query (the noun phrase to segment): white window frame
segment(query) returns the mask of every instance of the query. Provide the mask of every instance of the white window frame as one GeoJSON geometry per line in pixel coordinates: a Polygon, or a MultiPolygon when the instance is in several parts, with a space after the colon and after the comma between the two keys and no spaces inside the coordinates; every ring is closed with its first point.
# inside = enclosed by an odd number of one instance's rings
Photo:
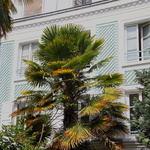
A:
{"type": "MultiPolygon", "coordinates": [[[[141,31],[141,46],[142,44],[141,49],[142,51],[146,50],[144,49],[144,43],[143,45],[144,41],[143,43],[144,39],[143,34],[143,30],[142,29],[141,31]]],[[[141,30],[142,28],[143,29],[144,26],[149,25],[150,25],[150,22],[147,23],[141,26],[141,30]]],[[[144,56],[144,52],[142,52],[142,56],[144,56]]],[[[146,37],[149,37],[150,39],[150,32],[149,35],[146,37]]],[[[150,45],[148,48],[149,49],[150,49],[150,45]]],[[[146,60],[144,57],[143,60],[146,60]]],[[[147,51],[147,47],[146,49],[147,51]]],[[[150,53],[150,52],[149,51],[149,53],[150,53]]],[[[150,59],[150,58],[149,57],[149,59],[150,59]]]]}
{"type": "Polygon", "coordinates": [[[18,48],[19,48],[18,56],[18,60],[16,74],[17,79],[19,77],[20,78],[24,78],[24,74],[20,73],[21,72],[20,68],[21,70],[22,64],[21,66],[22,60],[22,50],[23,46],[28,45],[29,45],[29,59],[27,60],[33,61],[34,60],[33,57],[32,53],[33,49],[32,48],[32,44],[36,44],[37,42],[37,40],[29,42],[20,43],[18,48]]]}
{"type": "MultiPolygon", "coordinates": [[[[139,41],[138,43],[139,40],[138,31],[139,33],[138,29],[138,25],[136,24],[134,25],[132,25],[126,26],[125,31],[125,35],[126,39],[125,37],[125,43],[126,53],[128,53],[127,45],[128,43],[127,44],[128,39],[127,34],[127,29],[128,27],[132,27],[135,26],[136,28],[136,37],[137,37],[136,41],[137,43],[136,48],[137,46],[137,52],[140,52],[139,51],[139,44],[138,46],[139,41]]],[[[127,54],[125,59],[127,60],[127,54]]],[[[136,60],[132,60],[132,62],[134,61],[138,61],[136,60]]],[[[139,54],[140,53],[138,53],[138,54],[139,54]]],[[[137,58],[138,60],[138,57],[137,58]]]]}
{"type": "MultiPolygon", "coordinates": [[[[130,108],[131,110],[130,103],[130,95],[133,94],[138,94],[139,96],[139,100],[142,101],[142,93],[138,91],[133,91],[126,93],[126,105],[130,106],[129,107],[127,114],[127,118],[131,119],[130,118],[130,108]]],[[[138,132],[136,132],[130,130],[131,134],[135,134],[138,132]]],[[[131,127],[129,122],[129,130],[130,128],[131,130],[130,126],[131,127]]],[[[134,107],[133,105],[132,108],[134,107]]]]}
{"type": "Polygon", "coordinates": [[[137,62],[141,61],[150,60],[150,58],[146,59],[144,58],[144,54],[143,49],[144,51],[143,46],[143,32],[142,28],[148,24],[150,24],[150,21],[145,21],[147,22],[140,23],[136,23],[128,25],[129,24],[125,25],[125,58],[126,62],[137,62]],[[131,60],[129,59],[128,61],[127,56],[128,58],[127,54],[128,56],[127,52],[128,54],[127,43],[128,45],[127,40],[128,40],[127,33],[127,29],[128,27],[132,27],[133,26],[137,27],[136,28],[137,44],[137,55],[135,50],[135,54],[134,52],[132,53],[136,55],[134,59],[134,56],[132,61],[132,58],[131,60]],[[140,27],[138,26],[141,25],[140,27]],[[139,35],[140,33],[140,37],[139,35]],[[136,58],[137,56],[137,60],[136,58]]]}
{"type": "MultiPolygon", "coordinates": [[[[13,103],[12,110],[12,112],[11,113],[18,110],[19,109],[23,107],[26,107],[28,105],[24,103],[24,100],[21,101],[21,102],[17,104],[18,103],[13,103]]],[[[17,125],[19,118],[20,120],[22,115],[18,115],[14,117],[12,117],[12,124],[17,125]]]]}
{"type": "MultiPolygon", "coordinates": [[[[23,102],[20,102],[20,104],[16,104],[16,110],[20,109],[27,106],[28,105],[23,102]]],[[[20,120],[22,115],[17,115],[15,121],[16,121],[15,124],[17,125],[19,120],[20,120]]]]}

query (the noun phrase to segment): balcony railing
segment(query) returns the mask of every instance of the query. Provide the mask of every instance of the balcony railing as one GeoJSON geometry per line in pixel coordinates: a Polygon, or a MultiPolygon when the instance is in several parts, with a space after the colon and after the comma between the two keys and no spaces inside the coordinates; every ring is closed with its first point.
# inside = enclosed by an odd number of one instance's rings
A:
{"type": "Polygon", "coordinates": [[[131,52],[125,53],[125,60],[128,62],[134,61],[138,61],[149,60],[150,58],[150,49],[146,50],[143,50],[131,52]]]}
{"type": "Polygon", "coordinates": [[[92,0],[74,0],[74,2],[73,2],[75,7],[78,6],[90,4],[92,3],[92,0]]]}
{"type": "Polygon", "coordinates": [[[26,68],[22,68],[20,69],[19,69],[16,71],[17,77],[24,77],[24,73],[26,68]]]}

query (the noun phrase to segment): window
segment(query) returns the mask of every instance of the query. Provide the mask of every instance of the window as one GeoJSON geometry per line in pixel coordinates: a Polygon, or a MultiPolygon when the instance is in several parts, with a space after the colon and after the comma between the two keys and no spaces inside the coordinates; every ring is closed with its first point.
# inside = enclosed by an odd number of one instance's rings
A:
{"type": "MultiPolygon", "coordinates": [[[[82,116],[80,120],[81,122],[82,123],[86,123],[84,124],[89,123],[90,118],[89,115],[85,115],[87,116],[82,116]]],[[[81,108],[83,108],[87,106],[89,104],[85,101],[82,101],[81,106],[81,108]]]]}
{"type": "Polygon", "coordinates": [[[126,29],[126,52],[125,57],[126,55],[126,61],[141,61],[150,59],[150,22],[142,24],[136,24],[131,26],[127,26],[126,29]]]}
{"type": "MultiPolygon", "coordinates": [[[[132,113],[133,115],[134,101],[138,99],[139,99],[139,94],[137,93],[135,94],[129,94],[129,99],[130,113],[130,120],[133,120],[132,113]]],[[[130,126],[130,129],[131,133],[137,133],[137,131],[136,127],[134,127],[130,126]]]]}
{"type": "MultiPolygon", "coordinates": [[[[83,94],[83,99],[82,99],[79,101],[77,107],[78,105],[78,109],[77,110],[79,111],[88,105],[88,100],[90,99],[90,95],[88,94],[84,95],[83,94]]],[[[83,116],[81,117],[80,115],[78,116],[79,122],[86,124],[89,123],[90,118],[89,115],[83,116]]]]}
{"type": "Polygon", "coordinates": [[[17,75],[21,77],[22,76],[24,76],[24,72],[26,67],[27,67],[27,64],[23,61],[24,59],[34,61],[33,54],[32,56],[33,52],[37,49],[37,44],[35,43],[32,43],[28,44],[24,44],[20,46],[20,52],[19,61],[19,65],[18,63],[19,67],[18,65],[17,75]]]}
{"type": "MultiPolygon", "coordinates": [[[[25,107],[25,103],[19,103],[21,104],[17,104],[17,110],[21,109],[21,108],[25,107]]],[[[18,115],[16,118],[16,125],[18,125],[19,120],[20,122],[21,116],[22,115],[18,115]]]]}
{"type": "Polygon", "coordinates": [[[74,5],[75,7],[78,6],[86,5],[92,3],[92,0],[74,0],[74,5]]]}
{"type": "Polygon", "coordinates": [[[26,16],[37,14],[42,12],[42,0],[37,0],[32,3],[28,4],[25,5],[24,14],[26,16]]]}

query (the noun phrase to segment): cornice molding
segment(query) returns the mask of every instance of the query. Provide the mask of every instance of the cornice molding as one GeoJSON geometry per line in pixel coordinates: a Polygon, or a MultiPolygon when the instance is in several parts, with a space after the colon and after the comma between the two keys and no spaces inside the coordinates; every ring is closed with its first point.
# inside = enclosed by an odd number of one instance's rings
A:
{"type": "MultiPolygon", "coordinates": [[[[141,7],[146,4],[149,3],[150,3],[150,0],[137,0],[137,1],[125,3],[125,4],[118,5],[102,9],[91,11],[87,12],[74,15],[67,16],[61,17],[60,18],[58,14],[53,14],[52,14],[48,16],[43,16],[42,19],[45,18],[46,20],[47,21],[43,21],[41,20],[40,22],[40,18],[35,16],[36,17],[32,19],[35,19],[35,23],[31,23],[24,25],[18,25],[18,26],[16,25],[13,29],[13,31],[27,29],[38,27],[43,27],[48,26],[54,24],[58,24],[56,23],[61,22],[65,20],[65,21],[67,20],[71,20],[75,19],[80,18],[80,19],[88,16],[92,16],[100,14],[102,14],[100,15],[112,12],[115,12],[116,10],[120,10],[128,8],[136,7],[137,6],[141,6],[141,7]],[[46,18],[52,16],[54,15],[57,17],[54,19],[46,18]],[[58,15],[58,18],[57,16],[58,15]]],[[[22,22],[32,20],[29,18],[25,20],[20,21],[22,22]]],[[[88,9],[86,8],[82,8],[77,10],[72,10],[74,11],[78,11],[82,9],[88,9]]],[[[63,12],[65,14],[69,12],[63,12]]],[[[94,5],[93,7],[95,7],[94,5]]],[[[15,23],[17,23],[16,21],[15,23]]]]}

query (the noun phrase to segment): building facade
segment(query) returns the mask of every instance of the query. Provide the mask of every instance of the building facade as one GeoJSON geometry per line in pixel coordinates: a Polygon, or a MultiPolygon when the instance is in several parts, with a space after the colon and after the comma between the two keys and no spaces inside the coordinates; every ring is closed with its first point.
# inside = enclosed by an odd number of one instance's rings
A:
{"type": "MultiPolygon", "coordinates": [[[[35,88],[26,83],[23,73],[26,66],[21,59],[26,59],[33,60],[32,53],[37,47],[36,41],[39,41],[44,28],[53,25],[53,24],[62,25],[70,23],[83,25],[85,29],[90,31],[91,35],[96,35],[96,38],[104,38],[105,42],[101,54],[98,59],[104,59],[111,56],[115,56],[108,65],[102,68],[98,69],[98,72],[102,74],[118,72],[124,74],[125,82],[121,88],[124,94],[121,100],[124,103],[131,106],[129,110],[125,115],[130,118],[130,113],[132,106],[132,101],[135,96],[142,100],[142,97],[138,90],[139,85],[136,83],[135,78],[134,69],[138,70],[150,68],[150,0],[38,0],[34,3],[30,5],[23,5],[18,0],[14,0],[14,3],[18,10],[18,14],[13,14],[14,22],[14,27],[12,32],[7,35],[7,39],[2,39],[0,47],[0,127],[2,124],[15,123],[15,120],[10,117],[11,112],[17,107],[11,102],[19,96],[21,91],[35,89],[35,88]]],[[[135,142],[135,133],[131,128],[131,133],[123,138],[124,144],[124,150],[142,150],[143,146],[135,142]]]]}

